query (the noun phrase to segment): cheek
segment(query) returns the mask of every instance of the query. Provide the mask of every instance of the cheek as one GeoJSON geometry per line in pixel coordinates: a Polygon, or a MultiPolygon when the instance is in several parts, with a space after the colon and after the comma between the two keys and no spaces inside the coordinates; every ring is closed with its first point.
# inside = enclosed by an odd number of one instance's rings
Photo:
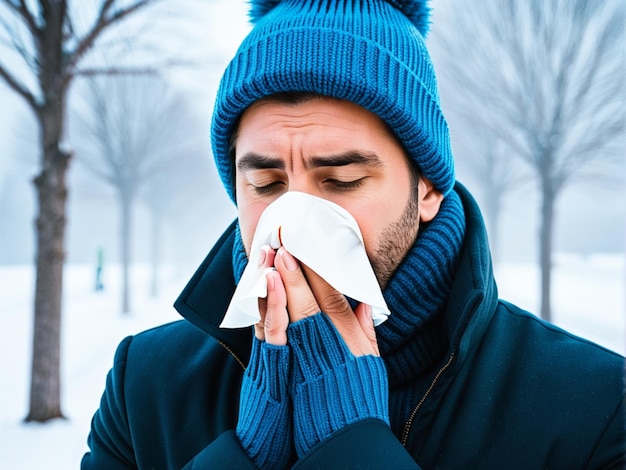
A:
{"type": "Polygon", "coordinates": [[[250,254],[250,249],[254,235],[260,216],[267,206],[267,204],[252,203],[238,200],[238,218],[243,242],[247,253],[250,254]]]}
{"type": "Polygon", "coordinates": [[[388,228],[402,218],[409,197],[410,189],[405,185],[392,185],[388,189],[378,191],[376,197],[372,197],[357,206],[346,208],[356,220],[358,224],[362,234],[367,254],[371,260],[376,253],[378,249],[385,240],[381,240],[388,228]]]}
{"type": "Polygon", "coordinates": [[[372,203],[366,205],[358,210],[353,209],[349,211],[358,223],[363,239],[367,255],[371,260],[380,244],[380,239],[385,227],[388,223],[387,217],[389,217],[388,211],[382,210],[376,204],[372,203]]]}

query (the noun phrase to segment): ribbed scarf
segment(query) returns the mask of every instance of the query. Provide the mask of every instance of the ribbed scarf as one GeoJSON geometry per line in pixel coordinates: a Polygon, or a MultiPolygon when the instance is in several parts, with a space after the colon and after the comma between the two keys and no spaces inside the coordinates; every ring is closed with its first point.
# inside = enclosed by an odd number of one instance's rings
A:
{"type": "Polygon", "coordinates": [[[388,319],[376,329],[379,347],[388,369],[390,385],[402,383],[431,368],[444,354],[448,339],[440,326],[443,312],[449,296],[465,233],[465,217],[461,201],[456,192],[452,192],[444,198],[439,213],[430,223],[421,226],[416,241],[384,290],[383,295],[392,312],[388,319]]]}
{"type": "MultiPolygon", "coordinates": [[[[426,328],[430,324],[439,323],[444,308],[451,290],[454,273],[465,233],[465,217],[459,196],[453,191],[446,196],[436,217],[430,223],[421,225],[416,241],[382,293],[392,313],[389,318],[376,329],[380,351],[387,367],[390,385],[400,384],[430,368],[434,362],[441,358],[447,340],[440,327],[426,328]]],[[[233,265],[236,283],[238,282],[247,263],[247,260],[238,225],[233,250],[233,265]]]]}

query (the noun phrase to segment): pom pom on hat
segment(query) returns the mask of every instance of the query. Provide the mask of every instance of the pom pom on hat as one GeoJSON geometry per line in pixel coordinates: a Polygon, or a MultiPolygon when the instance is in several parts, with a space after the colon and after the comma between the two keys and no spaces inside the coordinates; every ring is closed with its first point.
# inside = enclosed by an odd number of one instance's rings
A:
{"type": "Polygon", "coordinates": [[[251,0],[249,13],[250,22],[254,24],[258,21],[268,13],[275,7],[279,4],[281,0],[251,0]]]}
{"type": "Polygon", "coordinates": [[[388,2],[396,7],[403,12],[416,27],[423,37],[426,37],[430,26],[430,16],[431,8],[427,6],[428,0],[388,0],[388,2]]]}
{"type": "Polygon", "coordinates": [[[250,19],[255,26],[243,42],[224,74],[217,95],[212,119],[211,139],[218,172],[231,199],[235,201],[234,179],[235,171],[231,153],[231,137],[242,113],[254,102],[271,95],[283,92],[309,92],[351,101],[379,116],[393,131],[419,172],[445,195],[452,189],[455,179],[448,127],[439,105],[439,97],[434,71],[424,41],[429,25],[430,10],[426,0],[251,0],[250,19]]]}
{"type": "MultiPolygon", "coordinates": [[[[390,4],[394,6],[404,13],[417,28],[424,38],[428,32],[430,24],[429,18],[431,9],[427,6],[428,0],[387,0],[390,4]]],[[[281,2],[281,0],[250,0],[250,8],[249,15],[251,23],[255,23],[262,18],[281,2]]]]}

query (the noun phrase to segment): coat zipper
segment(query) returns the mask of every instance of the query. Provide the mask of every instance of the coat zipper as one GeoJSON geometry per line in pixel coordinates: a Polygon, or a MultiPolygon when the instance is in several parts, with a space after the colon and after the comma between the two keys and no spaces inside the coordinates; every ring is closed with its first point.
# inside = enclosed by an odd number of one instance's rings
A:
{"type": "Polygon", "coordinates": [[[219,341],[219,344],[227,350],[234,358],[243,369],[244,371],[246,370],[246,366],[244,364],[240,359],[226,344],[221,341],[219,341]]]}
{"type": "Polygon", "coordinates": [[[401,441],[402,445],[406,447],[407,442],[409,433],[414,420],[418,412],[424,403],[427,398],[434,388],[437,382],[441,376],[451,364],[454,358],[455,354],[454,351],[450,356],[446,364],[441,368],[433,379],[429,387],[421,399],[413,410],[405,424],[403,432],[401,441]]]}

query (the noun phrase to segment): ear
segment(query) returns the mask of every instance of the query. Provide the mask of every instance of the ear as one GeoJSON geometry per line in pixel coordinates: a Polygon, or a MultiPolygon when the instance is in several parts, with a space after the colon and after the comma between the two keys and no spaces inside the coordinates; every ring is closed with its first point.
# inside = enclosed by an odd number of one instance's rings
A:
{"type": "Polygon", "coordinates": [[[440,208],[443,198],[443,194],[434,188],[433,184],[427,179],[420,177],[418,185],[419,185],[418,191],[419,197],[420,221],[423,222],[430,222],[437,214],[440,208]]]}

